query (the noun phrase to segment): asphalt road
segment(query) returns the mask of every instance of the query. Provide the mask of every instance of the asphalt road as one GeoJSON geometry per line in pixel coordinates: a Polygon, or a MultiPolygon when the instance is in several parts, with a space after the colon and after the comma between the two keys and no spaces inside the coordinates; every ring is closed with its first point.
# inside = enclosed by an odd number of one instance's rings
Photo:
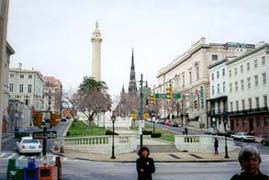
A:
{"type": "MultiPolygon", "coordinates": [[[[225,163],[156,163],[156,172],[153,176],[153,180],[217,180],[225,180],[229,179],[233,175],[240,172],[240,165],[236,162],[229,162],[225,163]]],[[[63,176],[64,180],[105,180],[133,180],[137,178],[135,164],[133,163],[116,163],[94,162],[79,160],[67,159],[62,161],[63,170],[62,168],[63,176]]],[[[0,159],[0,180],[4,180],[6,175],[6,165],[7,161],[0,159]]],[[[267,160],[263,160],[260,168],[262,172],[268,174],[269,172],[269,157],[267,160]]],[[[21,159],[18,164],[27,164],[25,159],[23,163],[21,159]]]]}
{"type": "MultiPolygon", "coordinates": [[[[2,144],[2,152],[15,152],[16,144],[17,139],[13,138],[3,143],[2,144]]],[[[66,121],[68,122],[58,122],[60,123],[56,126],[50,129],[48,129],[48,131],[53,130],[53,131],[57,131],[57,137],[62,137],[63,134],[66,127],[70,122],[70,120],[66,121]]],[[[43,130],[36,127],[29,127],[28,130],[29,134],[30,133],[38,131],[42,131],[43,130]]],[[[49,140],[51,139],[47,140],[47,151],[49,151],[49,150],[53,144],[53,140],[49,140]]],[[[42,144],[42,139],[41,142],[42,144]]]]}

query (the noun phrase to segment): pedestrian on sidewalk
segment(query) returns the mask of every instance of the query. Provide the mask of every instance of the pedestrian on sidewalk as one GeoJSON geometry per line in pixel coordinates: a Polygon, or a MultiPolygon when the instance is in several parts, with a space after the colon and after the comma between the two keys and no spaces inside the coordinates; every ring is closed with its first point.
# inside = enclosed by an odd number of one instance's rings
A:
{"type": "Polygon", "coordinates": [[[139,157],[136,161],[136,167],[138,176],[138,180],[152,180],[152,173],[156,172],[155,171],[154,161],[153,159],[149,157],[150,152],[148,148],[144,146],[142,147],[141,147],[138,153],[139,157]]]}
{"type": "Polygon", "coordinates": [[[185,130],[185,134],[188,135],[188,128],[186,127],[183,129],[185,130]]]}
{"type": "Polygon", "coordinates": [[[215,155],[219,154],[218,153],[219,142],[217,137],[215,137],[214,143],[215,155]]]}
{"type": "Polygon", "coordinates": [[[268,180],[269,178],[267,175],[262,174],[259,168],[259,166],[261,162],[261,158],[260,154],[258,150],[255,146],[249,145],[246,146],[241,149],[241,150],[239,154],[239,158],[238,159],[240,163],[242,172],[239,174],[234,175],[231,179],[232,180],[268,180]]]}

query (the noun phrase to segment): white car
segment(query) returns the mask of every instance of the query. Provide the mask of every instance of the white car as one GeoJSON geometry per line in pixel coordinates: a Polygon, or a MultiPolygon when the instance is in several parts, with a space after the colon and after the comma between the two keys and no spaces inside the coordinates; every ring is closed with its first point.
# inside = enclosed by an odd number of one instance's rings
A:
{"type": "Polygon", "coordinates": [[[232,138],[243,141],[250,141],[255,142],[255,136],[250,135],[246,132],[238,132],[230,136],[232,137],[232,138]]]}
{"type": "Polygon", "coordinates": [[[40,141],[38,139],[34,139],[31,137],[22,137],[20,141],[18,142],[17,143],[17,149],[19,153],[28,154],[26,153],[30,154],[33,153],[33,154],[35,153],[40,154],[42,151],[42,147],[40,141]]]}

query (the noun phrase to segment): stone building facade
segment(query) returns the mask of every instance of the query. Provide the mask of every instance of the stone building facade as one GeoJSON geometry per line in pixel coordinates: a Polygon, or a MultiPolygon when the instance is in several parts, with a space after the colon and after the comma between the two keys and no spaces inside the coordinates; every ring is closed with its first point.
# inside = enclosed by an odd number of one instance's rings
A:
{"type": "Polygon", "coordinates": [[[44,81],[44,102],[44,110],[55,112],[61,112],[62,104],[62,85],[61,81],[52,76],[45,76],[43,77],[44,81]]]}
{"type": "Polygon", "coordinates": [[[266,133],[265,130],[266,128],[268,132],[269,122],[269,112],[268,108],[269,88],[269,44],[263,44],[251,51],[242,55],[227,63],[227,70],[229,78],[228,91],[228,106],[230,122],[230,127],[232,131],[242,131],[253,132],[257,136],[261,136],[266,133]]]}
{"type": "MultiPolygon", "coordinates": [[[[243,53],[254,46],[240,43],[206,43],[206,38],[202,38],[194,44],[185,52],[174,59],[170,64],[163,68],[159,71],[157,76],[158,82],[157,87],[154,92],[165,93],[166,87],[171,86],[173,91],[181,94],[181,98],[178,102],[179,106],[182,105],[185,110],[181,112],[184,117],[183,124],[186,124],[197,127],[206,127],[211,125],[207,120],[206,99],[210,98],[209,97],[209,76],[208,67],[212,64],[229,57],[237,56],[243,53]],[[198,100],[198,108],[193,108],[193,102],[198,100]]],[[[162,115],[160,116],[165,117],[169,112],[169,108],[168,110],[164,109],[162,115]]]]}
{"type": "Polygon", "coordinates": [[[20,68],[11,68],[9,74],[9,87],[10,99],[16,99],[22,102],[26,105],[30,107],[34,110],[39,111],[43,110],[43,99],[44,83],[42,75],[39,71],[33,70],[28,70],[22,69],[20,64],[20,68]]]}

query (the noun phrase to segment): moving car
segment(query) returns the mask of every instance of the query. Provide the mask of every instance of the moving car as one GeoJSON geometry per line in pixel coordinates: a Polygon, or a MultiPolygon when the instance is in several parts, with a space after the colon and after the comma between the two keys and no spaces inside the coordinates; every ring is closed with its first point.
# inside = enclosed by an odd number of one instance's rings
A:
{"type": "Polygon", "coordinates": [[[262,144],[265,146],[269,146],[269,138],[267,137],[263,137],[261,141],[261,145],[262,144]]]}
{"type": "Polygon", "coordinates": [[[243,141],[248,141],[255,142],[255,136],[251,135],[250,136],[248,132],[238,132],[230,136],[232,137],[232,138],[243,141]]]}
{"type": "Polygon", "coordinates": [[[27,137],[22,137],[20,141],[17,142],[17,151],[21,154],[40,154],[42,151],[42,147],[40,141],[37,139],[33,139],[33,138],[29,136],[27,137]]]}
{"type": "Polygon", "coordinates": [[[16,128],[14,132],[15,139],[16,138],[21,138],[22,137],[29,136],[29,132],[27,132],[27,130],[23,128],[16,128]]]}

